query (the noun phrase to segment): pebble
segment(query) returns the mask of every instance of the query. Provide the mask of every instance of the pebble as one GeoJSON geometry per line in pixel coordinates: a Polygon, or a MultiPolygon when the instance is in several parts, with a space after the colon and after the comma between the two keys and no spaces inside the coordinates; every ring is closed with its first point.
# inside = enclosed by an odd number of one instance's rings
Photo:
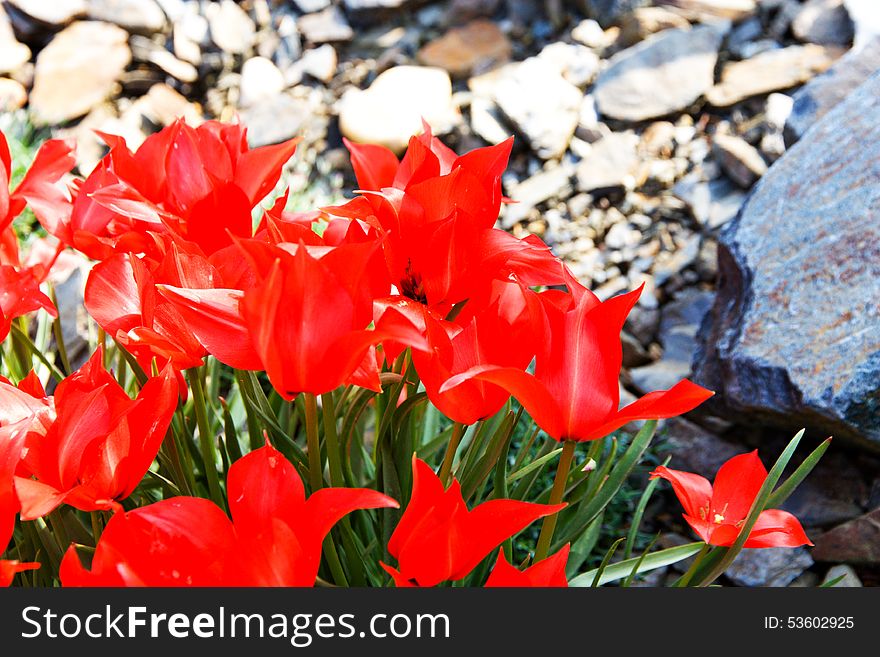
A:
{"type": "Polygon", "coordinates": [[[847,46],[852,42],[854,34],[852,22],[844,5],[844,0],[808,0],[794,19],[791,26],[792,31],[797,38],[803,42],[825,45],[847,46]]]}
{"type": "Polygon", "coordinates": [[[166,21],[165,13],[159,5],[152,0],[88,0],[87,15],[89,19],[103,21],[115,24],[130,32],[145,34],[150,34],[161,31],[165,27],[166,21]]]}
{"type": "Polygon", "coordinates": [[[482,19],[471,22],[464,26],[452,29],[439,38],[429,42],[419,50],[417,56],[420,62],[426,65],[446,69],[453,77],[465,77],[476,71],[485,71],[493,66],[506,61],[510,58],[512,47],[507,37],[493,21],[482,19]]]}
{"type": "Polygon", "coordinates": [[[620,193],[635,186],[635,171],[639,163],[637,152],[639,139],[634,133],[611,133],[593,144],[589,155],[582,160],[577,169],[577,187],[581,191],[597,195],[606,195],[610,193],[620,193]]]}
{"type": "Polygon", "coordinates": [[[716,157],[722,168],[729,177],[742,188],[749,189],[767,170],[767,166],[758,150],[741,138],[731,135],[719,134],[714,137],[713,147],[716,157]]]}
{"type": "Polygon", "coordinates": [[[67,25],[76,18],[83,16],[87,10],[86,0],[9,0],[10,5],[20,10],[25,14],[36,20],[48,25],[57,27],[67,25]]]}
{"type": "Polygon", "coordinates": [[[207,4],[207,16],[211,40],[223,51],[237,55],[243,55],[252,49],[256,41],[256,27],[246,12],[233,0],[222,0],[218,3],[207,4]]]}
{"type": "Polygon", "coordinates": [[[307,41],[316,44],[331,42],[342,42],[351,40],[354,33],[345,16],[338,7],[332,6],[320,12],[305,15],[300,18],[297,23],[299,29],[307,41]]]}

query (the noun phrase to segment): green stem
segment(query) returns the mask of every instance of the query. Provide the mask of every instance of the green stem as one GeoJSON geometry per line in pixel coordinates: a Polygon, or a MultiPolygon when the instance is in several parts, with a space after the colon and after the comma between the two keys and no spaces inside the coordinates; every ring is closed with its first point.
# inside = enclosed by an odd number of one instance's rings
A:
{"type": "Polygon", "coordinates": [[[687,587],[702,563],[703,559],[708,552],[710,548],[709,544],[705,544],[695,558],[693,562],[685,574],[676,582],[675,586],[680,587],[687,587]]]}
{"type": "MultiPolygon", "coordinates": [[[[563,450],[561,454],[549,500],[550,505],[559,504],[563,499],[568,476],[574,456],[576,443],[567,439],[563,444],[563,450]]],[[[536,547],[534,562],[540,561],[548,556],[552,539],[558,520],[558,512],[544,518],[536,547]]]]}
{"type": "Polygon", "coordinates": [[[50,370],[50,374],[59,382],[65,378],[64,374],[57,366],[47,359],[45,355],[40,351],[27,334],[16,322],[11,322],[11,332],[14,344],[17,348],[17,356],[23,369],[25,374],[32,369],[31,362],[28,352],[36,357],[50,370]]]}
{"type": "Polygon", "coordinates": [[[336,413],[333,392],[322,394],[322,403],[325,443],[327,451],[331,482],[334,487],[345,487],[345,482],[342,461],[336,422],[336,413]]]}
{"type": "Polygon", "coordinates": [[[317,411],[317,400],[314,394],[308,393],[303,393],[304,401],[308,459],[309,459],[309,479],[312,493],[323,487],[323,462],[321,456],[319,438],[319,429],[317,411]]]}
{"type": "Polygon", "coordinates": [[[451,483],[451,473],[455,455],[466,430],[466,426],[458,421],[453,424],[452,434],[445,453],[443,462],[440,470],[439,477],[445,488],[451,483]]]}
{"type": "Polygon", "coordinates": [[[207,404],[204,389],[200,375],[199,368],[188,369],[188,377],[193,395],[193,406],[199,434],[199,442],[202,459],[211,499],[221,507],[225,508],[222,492],[216,467],[216,450],[213,443],[213,438],[207,416],[207,404]]]}
{"type": "MultiPolygon", "coordinates": [[[[52,321],[52,328],[63,369],[66,374],[72,373],[67,351],[63,337],[63,333],[60,310],[58,312],[58,316],[52,321]]],[[[50,285],[49,291],[52,302],[58,310],[57,298],[54,285],[50,285]]]]}

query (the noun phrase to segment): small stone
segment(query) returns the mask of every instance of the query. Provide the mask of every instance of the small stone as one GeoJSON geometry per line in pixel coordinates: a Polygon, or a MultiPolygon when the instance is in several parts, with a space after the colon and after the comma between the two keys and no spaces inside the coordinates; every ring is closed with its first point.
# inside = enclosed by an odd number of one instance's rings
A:
{"type": "Polygon", "coordinates": [[[572,39],[588,47],[595,49],[600,49],[605,47],[608,42],[605,31],[598,22],[592,19],[585,19],[572,29],[571,34],[572,39]]]}
{"type": "Polygon", "coordinates": [[[726,19],[734,21],[739,21],[753,14],[757,9],[759,3],[766,5],[768,0],[671,0],[665,0],[667,4],[674,6],[691,20],[706,21],[712,19],[726,19]]]}
{"type": "Polygon", "coordinates": [[[28,97],[26,89],[18,82],[14,80],[6,78],[0,78],[0,111],[5,112],[10,112],[21,108],[26,104],[28,97]]]}
{"type": "Polygon", "coordinates": [[[331,44],[325,44],[315,48],[309,49],[303,52],[299,63],[303,71],[314,78],[323,82],[328,83],[332,80],[336,73],[338,63],[336,50],[331,44]]]}
{"type": "Polygon", "coordinates": [[[469,75],[476,70],[484,71],[493,66],[508,60],[511,53],[511,43],[494,22],[480,18],[462,27],[452,29],[439,38],[430,42],[420,49],[417,55],[419,61],[426,65],[445,69],[454,77],[463,77],[469,75]]]}
{"type": "Polygon", "coordinates": [[[499,144],[510,136],[510,130],[503,124],[501,112],[492,100],[476,95],[472,98],[470,106],[470,122],[472,130],[489,144],[499,144]]]}
{"type": "Polygon", "coordinates": [[[841,525],[819,536],[815,541],[815,547],[812,553],[815,561],[844,562],[855,564],[868,564],[875,565],[880,563],[880,509],[876,509],[869,513],[841,525]]]}
{"type": "Polygon", "coordinates": [[[281,142],[297,136],[301,136],[314,110],[305,102],[288,94],[281,93],[242,111],[241,116],[241,121],[248,129],[248,141],[252,148],[281,142]]]}
{"type": "Polygon", "coordinates": [[[286,87],[283,73],[268,59],[261,57],[253,57],[245,61],[241,71],[240,94],[239,104],[243,107],[249,107],[260,102],[278,95],[286,87]]]}
{"type": "Polygon", "coordinates": [[[323,10],[331,5],[331,0],[294,0],[294,3],[300,11],[307,14],[323,10]]]}
{"type": "Polygon", "coordinates": [[[198,70],[190,63],[179,59],[172,53],[145,36],[133,35],[130,40],[130,44],[133,56],[137,60],[149,62],[156,66],[172,77],[182,82],[193,83],[199,78],[198,70]]]}
{"type": "Polygon", "coordinates": [[[800,46],[792,46],[764,53],[740,62],[728,63],[723,69],[720,82],[709,90],[706,95],[708,102],[717,107],[726,107],[753,96],[789,88],[807,81],[815,75],[828,69],[840,53],[838,49],[812,44],[800,46]]]}
{"type": "Polygon", "coordinates": [[[29,102],[30,111],[36,123],[43,125],[60,123],[83,115],[111,95],[119,78],[131,60],[131,53],[127,44],[128,34],[117,26],[101,22],[90,21],[73,23],[58,34],[37,56],[34,83],[29,102]]]}
{"type": "Polygon", "coordinates": [[[462,24],[467,22],[476,18],[487,17],[491,16],[496,10],[501,0],[452,0],[446,13],[447,21],[451,24],[462,24]]]}
{"type": "Polygon", "coordinates": [[[767,170],[767,166],[757,149],[756,149],[741,138],[731,135],[717,134],[714,139],[714,153],[722,168],[728,176],[742,188],[749,189],[767,170]]]}
{"type": "Polygon", "coordinates": [[[685,176],[673,188],[674,195],[686,203],[697,221],[701,224],[711,229],[717,229],[735,217],[745,200],[745,194],[727,178],[721,178],[709,181],[703,181],[698,174],[685,176]]]}
{"type": "Polygon", "coordinates": [[[848,46],[854,37],[853,24],[849,17],[843,0],[808,0],[794,19],[792,23],[792,31],[797,38],[803,42],[827,45],[848,46]]]}
{"type": "Polygon", "coordinates": [[[209,11],[207,15],[210,31],[210,38],[220,49],[226,52],[238,55],[244,54],[252,49],[256,41],[256,27],[246,12],[233,0],[221,0],[221,2],[208,5],[209,11]]]}
{"type": "Polygon", "coordinates": [[[508,189],[506,194],[517,203],[505,205],[502,226],[511,227],[526,217],[531,210],[541,203],[553,198],[565,198],[571,193],[571,181],[572,172],[570,167],[557,165],[541,171],[508,189]]]}
{"type": "Polygon", "coordinates": [[[639,163],[637,148],[639,140],[635,134],[628,133],[612,133],[593,144],[588,156],[582,160],[577,169],[577,183],[580,191],[598,194],[620,193],[635,186],[635,172],[639,163]]]}
{"type": "Polygon", "coordinates": [[[150,34],[161,31],[165,27],[166,21],[165,12],[152,0],[88,0],[87,17],[93,20],[103,21],[115,24],[130,32],[146,34],[150,34]]]}
{"type": "Polygon", "coordinates": [[[582,97],[581,91],[562,77],[549,63],[533,57],[521,62],[505,66],[494,85],[492,96],[503,113],[526,138],[538,156],[544,159],[558,158],[564,153],[577,125],[582,97]]]}
{"type": "Polygon", "coordinates": [[[188,124],[196,126],[203,122],[203,118],[200,108],[167,84],[161,83],[151,86],[149,92],[135,102],[143,116],[158,126],[168,126],[179,118],[184,118],[188,124]]]}
{"type": "Polygon", "coordinates": [[[63,26],[68,24],[76,18],[83,16],[86,12],[87,8],[85,0],[9,0],[10,4],[31,18],[51,26],[63,26]]]}
{"type": "Polygon", "coordinates": [[[793,97],[780,93],[773,93],[767,96],[765,107],[765,123],[769,129],[778,132],[783,130],[792,112],[794,101],[793,97]]]}
{"type": "Polygon", "coordinates": [[[595,53],[585,46],[560,42],[554,42],[543,48],[537,57],[547,62],[557,70],[568,82],[582,88],[590,84],[596,76],[600,67],[600,59],[595,53]]]}
{"type": "Polygon", "coordinates": [[[591,0],[586,5],[589,16],[597,21],[601,26],[606,28],[612,25],[619,23],[622,18],[637,8],[651,4],[651,0],[591,0]]]}
{"type": "Polygon", "coordinates": [[[609,65],[599,76],[593,90],[600,113],[614,119],[629,121],[639,121],[661,117],[687,108],[712,87],[718,50],[723,33],[717,26],[698,26],[689,30],[673,29],[659,33],[632,47],[618,53],[611,58],[609,65]]]}
{"type": "Polygon", "coordinates": [[[354,35],[353,31],[342,12],[334,5],[320,12],[305,15],[299,18],[297,25],[307,41],[315,44],[333,42],[349,41],[354,35]]]}
{"type": "Polygon", "coordinates": [[[729,567],[725,574],[729,579],[739,586],[760,587],[783,587],[788,585],[814,564],[808,550],[801,548],[784,548],[766,548],[744,549],[729,567]]]}
{"type": "Polygon", "coordinates": [[[9,19],[1,4],[0,6],[0,74],[14,73],[23,67],[31,59],[31,52],[28,46],[17,41],[9,19]]]}
{"type": "Polygon", "coordinates": [[[622,48],[627,48],[643,40],[651,35],[667,29],[690,29],[690,22],[679,14],[660,7],[643,7],[635,9],[631,14],[625,15],[621,22],[620,29],[616,45],[622,48]]]}
{"type": "Polygon", "coordinates": [[[345,93],[339,103],[339,124],[343,135],[355,142],[382,144],[397,152],[403,151],[412,135],[417,134],[422,130],[423,117],[436,132],[446,132],[459,118],[452,102],[452,87],[450,77],[446,71],[438,68],[410,66],[396,66],[380,74],[366,90],[352,89],[345,93]]]}
{"type": "Polygon", "coordinates": [[[829,586],[834,581],[833,588],[858,588],[864,586],[855,571],[852,567],[846,564],[839,564],[831,567],[822,582],[822,586],[829,586]]]}

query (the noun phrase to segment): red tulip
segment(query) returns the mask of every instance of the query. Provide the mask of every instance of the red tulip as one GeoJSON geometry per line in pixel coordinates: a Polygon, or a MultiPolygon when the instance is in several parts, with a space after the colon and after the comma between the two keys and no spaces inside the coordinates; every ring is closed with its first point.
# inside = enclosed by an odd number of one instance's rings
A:
{"type": "Polygon", "coordinates": [[[40,567],[40,563],[32,562],[22,562],[15,560],[4,560],[0,559],[0,587],[8,587],[11,583],[15,575],[20,572],[36,569],[40,567]]]}
{"type": "Polygon", "coordinates": [[[391,575],[398,587],[417,586],[431,587],[445,581],[454,581],[464,578],[500,543],[516,534],[537,519],[559,511],[566,504],[548,505],[501,499],[487,501],[470,510],[465,505],[457,479],[445,490],[439,478],[427,464],[413,456],[413,486],[411,499],[388,543],[388,551],[398,562],[397,569],[382,563],[382,567],[391,575]]]}
{"type": "Polygon", "coordinates": [[[571,546],[566,545],[556,553],[536,563],[521,571],[508,563],[503,550],[500,551],[495,566],[489,576],[485,585],[486,588],[497,587],[568,587],[565,569],[571,546]]]}
{"type": "MultiPolygon", "coordinates": [[[[684,518],[701,539],[710,545],[721,546],[731,546],[736,540],[759,491],[767,477],[767,472],[755,451],[735,456],[722,465],[715,478],[714,485],[702,476],[658,466],[651,474],[651,478],[663,478],[671,483],[674,491],[685,511],[684,518]]],[[[796,517],[787,512],[779,510],[764,510],[760,514],[745,543],[744,548],[795,547],[803,545],[812,545],[796,517]]]]}
{"type": "Polygon", "coordinates": [[[12,320],[28,313],[41,309],[45,310],[50,316],[57,317],[57,311],[53,303],[39,288],[40,283],[31,268],[19,268],[3,264],[0,268],[0,341],[4,340],[10,331],[12,320]]]}
{"type": "Polygon", "coordinates": [[[620,334],[627,315],[638,298],[642,288],[603,302],[570,278],[571,296],[554,291],[542,294],[549,324],[545,347],[538,351],[534,376],[516,368],[481,365],[453,377],[442,386],[441,392],[447,392],[468,381],[479,380],[503,387],[519,400],[538,425],[556,440],[586,441],[601,438],[633,420],[669,418],[687,412],[714,394],[684,379],[667,391],[652,392],[619,410],[619,376],[622,360],[620,334]]]}
{"type": "Polygon", "coordinates": [[[54,397],[55,418],[50,424],[27,434],[21,468],[28,474],[15,477],[15,489],[20,502],[22,519],[30,520],[43,516],[64,502],[85,511],[118,508],[118,500],[129,496],[140,482],[155,458],[178,402],[178,385],[173,371],[169,366],[145,384],[133,401],[102,365],[103,352],[100,348],[83,367],[58,385],[54,397]]]}
{"type": "Polygon", "coordinates": [[[228,488],[232,523],[216,505],[206,500],[186,497],[173,498],[125,513],[117,513],[108,524],[97,547],[90,572],[83,568],[73,548],[69,549],[61,566],[61,579],[64,586],[313,586],[318,573],[322,542],[334,524],[347,514],[358,509],[397,507],[395,500],[370,489],[324,488],[306,498],[302,482],[293,465],[269,444],[235,462],[229,469],[228,488]]]}
{"type": "Polygon", "coordinates": [[[101,134],[110,147],[110,152],[83,184],[73,209],[66,235],[59,237],[97,260],[107,258],[114,252],[151,252],[150,233],[169,233],[195,244],[208,256],[232,244],[234,238],[252,236],[251,209],[272,190],[278,180],[283,166],[295,151],[296,141],[253,149],[248,149],[245,129],[239,125],[208,121],[194,129],[180,120],[146,139],[136,153],[131,153],[121,137],[101,134]]]}

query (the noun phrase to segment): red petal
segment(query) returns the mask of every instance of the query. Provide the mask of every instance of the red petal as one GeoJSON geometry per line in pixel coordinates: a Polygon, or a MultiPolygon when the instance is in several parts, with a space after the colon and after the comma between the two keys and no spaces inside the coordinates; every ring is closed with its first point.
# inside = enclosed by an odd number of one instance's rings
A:
{"type": "Polygon", "coordinates": [[[795,516],[786,511],[772,509],[763,511],[759,516],[744,546],[748,548],[781,547],[797,547],[803,545],[814,545],[806,535],[802,526],[795,516]]]}
{"type": "Polygon", "coordinates": [[[767,472],[757,454],[757,449],[749,453],[735,456],[722,465],[717,474],[713,483],[712,508],[713,512],[723,515],[726,521],[733,522],[745,520],[756,497],[767,476],[767,472]]]}
{"type": "Polygon", "coordinates": [[[568,583],[565,574],[566,565],[571,546],[567,544],[556,553],[530,566],[523,572],[508,563],[502,549],[499,553],[497,561],[485,585],[486,588],[495,587],[567,587],[568,583]]]}
{"type": "Polygon", "coordinates": [[[8,587],[11,583],[16,573],[39,568],[41,564],[34,562],[21,562],[14,560],[0,560],[0,587],[8,587]]]}
{"type": "Polygon", "coordinates": [[[399,164],[398,160],[392,151],[381,145],[355,143],[343,138],[346,148],[350,151],[352,164],[359,188],[364,190],[379,191],[384,188],[392,186],[399,164]]]}
{"type": "Polygon", "coordinates": [[[695,518],[700,518],[707,513],[711,502],[712,492],[712,486],[708,480],[697,474],[671,469],[661,465],[656,468],[650,475],[651,479],[658,478],[665,479],[671,483],[674,491],[686,514],[695,518]]]}

